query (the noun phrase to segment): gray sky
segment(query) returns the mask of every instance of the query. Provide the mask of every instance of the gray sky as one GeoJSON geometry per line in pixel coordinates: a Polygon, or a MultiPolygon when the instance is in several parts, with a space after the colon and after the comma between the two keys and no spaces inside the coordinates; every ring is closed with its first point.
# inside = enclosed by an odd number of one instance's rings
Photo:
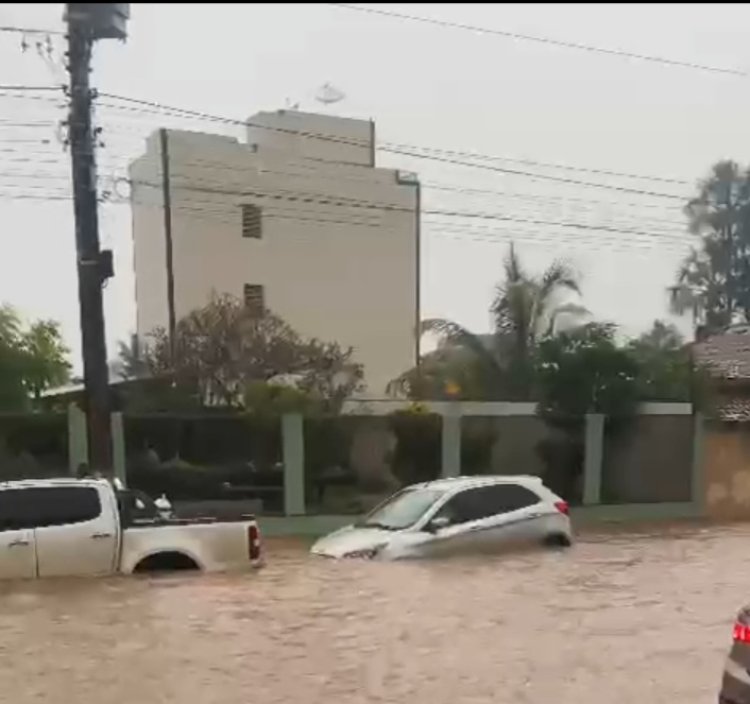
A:
{"type": "MultiPolygon", "coordinates": [[[[712,163],[721,157],[746,162],[750,100],[749,79],[607,56],[363,14],[324,5],[134,5],[127,43],[101,42],[94,59],[94,82],[98,90],[240,119],[257,111],[281,108],[290,100],[313,112],[320,108],[312,96],[327,80],[347,94],[347,99],[330,109],[337,114],[376,119],[378,140],[676,180],[655,181],[497,161],[494,166],[687,197],[712,163]]],[[[425,209],[501,213],[509,222],[424,215],[423,317],[449,317],[479,331],[489,326],[487,309],[508,242],[514,238],[529,269],[540,270],[557,256],[572,259],[584,276],[584,301],[597,317],[616,321],[628,335],[637,333],[657,317],[666,317],[665,291],[690,240],[684,231],[680,200],[556,182],[382,154],[378,164],[418,171],[426,187],[425,209]],[[574,222],[594,229],[537,224],[528,221],[574,222]]],[[[72,203],[44,198],[69,194],[69,158],[57,141],[55,124],[66,112],[49,94],[0,93],[0,301],[12,302],[25,315],[60,319],[78,364],[79,350],[72,203]]],[[[379,6],[393,11],[750,71],[749,5],[520,5],[396,4],[379,6]]],[[[97,114],[106,146],[99,155],[104,188],[124,175],[127,161],[142,150],[144,136],[161,125],[241,134],[206,121],[175,119],[102,99],[97,114]]],[[[117,274],[105,293],[110,350],[135,327],[129,207],[112,203],[100,208],[102,243],[115,250],[117,274]]],[[[61,73],[32,50],[20,53],[20,35],[0,32],[0,84],[50,85],[62,81],[61,73]]],[[[0,24],[61,29],[62,4],[0,5],[0,24]]],[[[58,38],[55,53],[59,61],[64,46],[58,38]]]]}

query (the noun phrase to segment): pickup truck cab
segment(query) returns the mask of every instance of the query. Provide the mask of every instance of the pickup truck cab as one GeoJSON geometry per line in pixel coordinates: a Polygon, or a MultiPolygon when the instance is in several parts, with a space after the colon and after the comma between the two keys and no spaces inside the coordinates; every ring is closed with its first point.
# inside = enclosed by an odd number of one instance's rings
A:
{"type": "Polygon", "coordinates": [[[191,521],[154,518],[148,521],[133,521],[114,487],[105,480],[54,479],[0,483],[0,579],[21,579],[41,577],[94,576],[180,569],[196,569],[204,571],[221,571],[260,566],[262,562],[260,534],[256,520],[251,517],[236,521],[191,521]]]}

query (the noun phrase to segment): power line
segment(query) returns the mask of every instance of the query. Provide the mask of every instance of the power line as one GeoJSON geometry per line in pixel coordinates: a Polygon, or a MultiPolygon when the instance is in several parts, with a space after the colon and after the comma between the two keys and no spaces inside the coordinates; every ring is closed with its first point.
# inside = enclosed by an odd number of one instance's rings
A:
{"type": "MultiPolygon", "coordinates": [[[[652,180],[687,185],[687,181],[672,178],[637,174],[543,162],[537,162],[483,154],[475,152],[465,152],[408,144],[388,146],[386,142],[384,146],[376,146],[377,151],[473,168],[484,169],[515,176],[552,181],[573,185],[617,191],[640,195],[684,201],[683,196],[603,183],[582,181],[548,174],[542,174],[453,158],[439,154],[461,154],[473,159],[500,160],[524,162],[546,168],[563,169],[636,179],[652,180]],[[405,151],[404,148],[418,151],[405,151]]],[[[150,107],[158,111],[157,113],[170,112],[182,117],[189,117],[232,125],[258,128],[355,146],[365,146],[365,141],[348,139],[333,135],[302,131],[253,123],[248,120],[240,120],[213,115],[204,112],[170,106],[158,102],[103,93],[101,97],[128,102],[142,107],[150,107]]],[[[123,110],[122,106],[103,104],[103,106],[123,110]]]]}
{"type": "Polygon", "coordinates": [[[384,142],[381,148],[393,148],[398,149],[402,148],[423,150],[440,154],[492,161],[502,161],[546,168],[576,172],[589,173],[599,175],[676,184],[683,185],[690,185],[690,181],[670,177],[656,176],[570,165],[540,161],[530,159],[487,155],[481,153],[429,147],[415,147],[414,145],[384,142]]]}
{"type": "Polygon", "coordinates": [[[632,194],[685,201],[684,197],[679,195],[602,183],[582,181],[580,180],[546,174],[541,174],[501,167],[489,164],[479,163],[428,154],[422,154],[383,147],[381,151],[393,154],[397,154],[414,158],[439,162],[519,176],[593,188],[605,189],[632,194]]]}
{"type": "MultiPolygon", "coordinates": [[[[216,195],[264,198],[307,204],[311,203],[341,207],[389,212],[414,213],[413,208],[390,204],[385,204],[345,198],[312,198],[303,193],[302,197],[271,194],[251,190],[235,191],[213,188],[179,185],[174,186],[184,191],[192,191],[216,195]]],[[[538,219],[522,219],[497,213],[491,213],[475,211],[454,211],[443,209],[422,209],[421,215],[440,215],[448,217],[461,217],[469,219],[490,220],[541,225],[550,225],[585,230],[608,232],[620,234],[652,236],[648,232],[611,227],[606,225],[595,225],[570,221],[550,221],[538,219]]],[[[132,184],[160,189],[160,184],[135,180],[132,184]]]]}
{"type": "MultiPolygon", "coordinates": [[[[175,187],[179,190],[213,195],[264,198],[273,201],[300,204],[303,209],[305,205],[321,205],[333,208],[342,208],[373,212],[394,212],[413,213],[412,208],[390,203],[377,202],[343,196],[329,197],[316,192],[279,188],[273,191],[228,190],[223,187],[211,187],[209,182],[190,181],[188,185],[175,182],[175,187]]],[[[639,221],[640,226],[649,226],[649,230],[628,228],[607,223],[583,222],[572,220],[552,220],[540,218],[537,211],[532,211],[533,217],[522,217],[516,214],[469,210],[456,210],[424,208],[421,214],[450,218],[461,218],[471,220],[498,221],[550,226],[654,238],[660,236],[681,241],[681,235],[672,235],[670,231],[649,225],[649,221],[639,221]]],[[[63,174],[21,174],[13,172],[0,175],[12,178],[25,177],[42,180],[68,180],[63,174]]],[[[228,204],[216,201],[201,201],[219,213],[228,204]]],[[[159,184],[135,180],[132,184],[158,190],[159,184]]],[[[681,228],[682,224],[661,220],[653,221],[655,225],[671,225],[681,228]]],[[[317,209],[309,213],[322,220],[322,216],[328,214],[317,209]]],[[[284,212],[300,213],[302,209],[298,207],[284,212]]],[[[350,219],[348,224],[366,224],[361,221],[356,222],[350,219]]],[[[189,204],[196,205],[198,201],[192,200],[189,204]]]]}
{"type": "Polygon", "coordinates": [[[65,32],[59,30],[55,30],[34,28],[11,26],[0,26],[0,32],[5,33],[16,33],[30,35],[48,35],[65,36],[65,32]]]}
{"type": "MultiPolygon", "coordinates": [[[[538,231],[509,230],[499,229],[495,226],[474,224],[467,226],[460,223],[437,221],[425,221],[425,231],[428,236],[437,235],[463,240],[499,243],[515,240],[537,245],[545,243],[561,246],[585,246],[586,249],[629,252],[635,250],[652,252],[655,246],[661,251],[684,252],[690,243],[679,236],[671,236],[667,233],[647,232],[616,228],[606,225],[582,224],[589,233],[576,232],[575,236],[561,228],[581,225],[577,223],[535,220],[503,216],[502,221],[512,223],[537,224],[559,228],[554,232],[547,230],[538,231]],[[495,234],[507,235],[505,240],[496,239],[495,234]],[[624,241],[620,234],[629,235],[624,241]]],[[[264,212],[264,218],[324,225],[334,224],[362,227],[378,227],[379,222],[361,219],[324,217],[330,214],[310,210],[311,217],[303,217],[306,213],[298,209],[277,208],[264,212]]],[[[220,209],[223,203],[191,200],[187,205],[178,205],[174,210],[187,214],[192,219],[204,219],[209,222],[237,226],[237,218],[228,218],[220,209]],[[201,203],[209,205],[220,210],[195,206],[201,203]]],[[[69,195],[60,190],[48,194],[0,192],[0,198],[11,200],[56,201],[69,199],[69,195]]],[[[161,209],[163,204],[133,199],[134,204],[161,209]]],[[[301,237],[306,237],[305,233],[289,233],[301,237]]]]}
{"type": "Polygon", "coordinates": [[[56,91],[63,92],[63,88],[60,86],[43,86],[21,85],[0,85],[0,91],[16,91],[23,92],[30,91],[28,92],[39,91],[56,91]]]}
{"type": "MultiPolygon", "coordinates": [[[[251,127],[323,140],[353,146],[364,146],[369,143],[364,140],[349,139],[334,135],[296,130],[259,124],[246,120],[240,120],[213,115],[203,112],[169,106],[153,101],[144,100],[111,94],[101,93],[102,97],[141,105],[165,112],[172,112],[184,117],[190,117],[232,125],[251,127]]],[[[386,142],[383,146],[376,146],[376,150],[381,152],[405,155],[420,159],[430,159],[464,166],[489,169],[509,174],[558,181],[575,185],[622,190],[635,194],[678,199],[682,201],[684,197],[673,194],[658,193],[634,189],[619,188],[608,184],[594,184],[543,174],[537,174],[525,171],[505,169],[499,166],[491,167],[485,164],[475,164],[471,162],[452,160],[447,157],[428,156],[423,154],[404,152],[403,148],[421,151],[449,153],[451,151],[438,148],[407,144],[388,146],[386,142]]],[[[607,172],[601,170],[541,162],[536,162],[537,165],[549,168],[569,169],[630,178],[637,178],[684,184],[689,182],[671,178],[611,171],[607,172]]],[[[492,160],[516,160],[514,159],[472,152],[457,152],[452,153],[492,160]]],[[[103,105],[117,109],[119,106],[103,105]]]]}
{"type": "Polygon", "coordinates": [[[508,39],[519,40],[623,58],[634,59],[647,62],[714,73],[743,77],[747,78],[750,74],[739,69],[713,66],[659,56],[584,44],[575,42],[480,26],[421,16],[411,15],[388,10],[341,3],[329,3],[324,4],[337,8],[413,22],[428,24],[445,28],[462,30],[474,33],[498,36],[508,39]]]}
{"type": "MultiPolygon", "coordinates": [[[[535,194],[511,193],[500,191],[489,191],[480,189],[452,188],[439,184],[434,184],[437,189],[440,190],[453,190],[460,193],[467,192],[474,192],[479,191],[484,193],[497,194],[508,196],[512,198],[541,201],[546,203],[556,200],[565,203],[566,199],[559,196],[535,194]]],[[[186,162],[182,165],[190,166],[210,164],[214,165],[202,168],[212,168],[221,172],[228,171],[237,171],[241,173],[247,173],[246,169],[239,168],[200,159],[186,162]]],[[[289,176],[308,179],[311,181],[326,180],[326,175],[317,173],[292,173],[283,171],[267,170],[271,173],[280,173],[289,176]]],[[[38,172],[30,173],[14,172],[6,175],[18,178],[42,179],[46,178],[63,178],[62,175],[43,174],[38,172]]],[[[44,163],[49,164],[61,163],[56,159],[49,160],[31,159],[27,157],[20,157],[4,160],[11,162],[38,164],[44,163]]],[[[617,207],[619,204],[615,201],[599,201],[593,200],[589,201],[579,198],[570,200],[586,204],[588,202],[617,207]]],[[[193,180],[192,184],[202,183],[208,185],[215,184],[219,190],[227,187],[224,181],[209,181],[203,180],[199,182],[193,180]]],[[[658,220],[652,218],[650,221],[668,225],[672,224],[676,227],[682,227],[682,223],[674,222],[662,219],[658,220]]],[[[26,150],[2,149],[1,151],[12,153],[26,153],[26,150]]],[[[300,196],[300,191],[281,188],[282,191],[300,196]]],[[[317,199],[326,196],[317,190],[312,193],[317,199]]],[[[641,218],[635,221],[651,227],[645,218],[641,218]]],[[[639,204],[633,203],[626,203],[625,205],[639,208],[639,204]]],[[[364,203],[361,199],[351,199],[350,197],[349,201],[364,203]]],[[[310,192],[302,192],[301,197],[309,196],[310,192]]],[[[426,183],[424,185],[428,190],[433,184],[426,183]]],[[[645,204],[655,208],[656,204],[645,204]]],[[[390,207],[389,203],[382,207],[390,207]]],[[[40,152],[45,155],[49,152],[40,152]]],[[[624,214],[627,219],[630,216],[624,214]]],[[[575,210],[580,208],[572,208],[575,210]]]]}
{"type": "MultiPolygon", "coordinates": [[[[683,223],[670,220],[651,217],[634,218],[630,213],[610,213],[608,217],[612,223],[623,226],[634,224],[650,228],[652,232],[665,225],[683,229],[683,223]]],[[[31,171],[0,171],[0,179],[10,179],[16,181],[35,181],[39,182],[60,181],[69,182],[69,174],[37,170],[31,171]]],[[[550,203],[548,198],[539,195],[523,194],[518,194],[523,201],[524,195],[537,205],[534,208],[522,205],[520,209],[514,209],[513,215],[520,215],[526,212],[533,212],[537,214],[544,210],[550,210],[554,207],[554,203],[550,203]],[[544,204],[552,207],[543,208],[544,204]]],[[[310,191],[302,191],[293,189],[277,188],[271,193],[287,193],[304,200],[312,200],[309,196],[323,198],[327,195],[318,190],[310,191]]],[[[202,179],[198,181],[191,178],[189,185],[215,186],[219,189],[226,187],[225,182],[202,179]]],[[[596,208],[590,206],[585,200],[582,205],[570,209],[597,216],[596,208]]],[[[360,198],[345,198],[346,203],[368,203],[360,198]]],[[[611,202],[593,201],[593,203],[604,203],[608,205],[617,205],[611,202]]],[[[215,201],[209,205],[220,207],[222,204],[215,201]]],[[[313,175],[306,175],[306,179],[313,180],[313,175]]],[[[442,190],[457,190],[462,193],[463,189],[447,189],[442,190]]],[[[16,161],[31,161],[26,159],[20,159],[16,161]]],[[[384,204],[385,208],[393,204],[384,204]]],[[[42,163],[38,160],[31,163],[42,163]]],[[[124,183],[129,180],[123,177],[124,183]]],[[[425,184],[428,189],[431,184],[425,184]]]]}
{"type": "MultiPolygon", "coordinates": [[[[614,221],[602,224],[593,222],[585,223],[544,220],[539,219],[538,213],[532,213],[535,219],[524,218],[522,213],[488,213],[460,211],[435,210],[429,209],[422,209],[423,214],[454,218],[470,218],[481,217],[488,220],[499,219],[505,222],[529,223],[559,227],[572,227],[600,232],[612,232],[653,239],[670,240],[681,243],[685,241],[684,235],[673,230],[666,230],[652,227],[647,231],[619,227],[614,221]]],[[[300,203],[301,207],[297,206],[293,208],[273,205],[264,205],[264,212],[303,214],[320,217],[334,214],[333,210],[305,210],[305,205],[317,202],[311,198],[304,197],[308,194],[299,194],[303,197],[290,197],[274,193],[267,196],[277,201],[300,203]]],[[[236,207],[237,203],[206,200],[197,200],[191,197],[187,204],[177,203],[172,209],[206,213],[217,216],[226,215],[228,208],[236,207]]],[[[390,205],[376,204],[355,200],[351,202],[334,203],[327,200],[324,204],[333,208],[369,206],[367,210],[371,212],[379,210],[393,211],[394,207],[390,205]]],[[[423,224],[439,224],[465,228],[465,225],[451,221],[431,220],[424,219],[423,224]]],[[[355,225],[363,224],[380,226],[380,222],[375,220],[355,220],[350,217],[345,223],[355,225]]],[[[150,201],[132,197],[133,204],[161,207],[159,200],[150,201]]],[[[396,210],[412,214],[412,210],[408,208],[400,208],[396,210]]],[[[489,227],[472,223],[473,228],[489,227]]],[[[146,184],[150,188],[156,190],[156,185],[146,184]]],[[[236,224],[237,220],[233,218],[229,224],[236,224]]],[[[176,187],[177,192],[187,189],[176,187]]],[[[639,223],[648,227],[649,223],[639,223]]],[[[356,217],[369,217],[363,214],[356,217]]]]}

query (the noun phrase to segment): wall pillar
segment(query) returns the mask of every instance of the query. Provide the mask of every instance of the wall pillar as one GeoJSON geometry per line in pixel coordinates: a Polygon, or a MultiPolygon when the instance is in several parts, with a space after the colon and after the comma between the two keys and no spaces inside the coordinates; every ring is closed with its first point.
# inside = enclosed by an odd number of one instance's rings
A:
{"type": "Polygon", "coordinates": [[[601,414],[587,414],[585,418],[584,474],[583,489],[583,505],[596,505],[601,503],[601,482],[603,458],[604,430],[605,415],[601,414]]]}
{"type": "Polygon", "coordinates": [[[111,429],[112,447],[113,469],[115,478],[119,479],[123,486],[127,486],[126,467],[126,454],[124,430],[124,421],[122,412],[113,412],[111,415],[111,429]]]}
{"type": "Polygon", "coordinates": [[[697,411],[693,417],[693,445],[692,464],[691,487],[691,500],[698,510],[700,515],[704,515],[706,511],[706,487],[704,470],[705,462],[705,416],[697,411]]]}
{"type": "Polygon", "coordinates": [[[282,444],[284,481],[284,512],[286,516],[302,515],[306,514],[305,495],[304,428],[302,415],[297,413],[282,415],[282,444]]]}
{"type": "Polygon", "coordinates": [[[69,472],[71,476],[77,476],[79,465],[83,463],[88,464],[88,445],[86,416],[76,403],[70,403],[68,406],[67,418],[68,422],[68,452],[69,472]]]}
{"type": "Polygon", "coordinates": [[[459,403],[450,402],[442,418],[441,437],[441,454],[442,460],[441,477],[455,477],[461,475],[461,416],[459,403]]]}

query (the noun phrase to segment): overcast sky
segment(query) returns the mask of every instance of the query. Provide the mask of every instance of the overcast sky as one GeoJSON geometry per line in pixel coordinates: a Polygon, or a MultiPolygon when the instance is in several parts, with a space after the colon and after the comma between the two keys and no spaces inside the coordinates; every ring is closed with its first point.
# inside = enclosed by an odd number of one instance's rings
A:
{"type": "MultiPolygon", "coordinates": [[[[667,315],[665,291],[689,242],[680,208],[712,163],[722,157],[748,161],[750,86],[747,78],[636,60],[365,14],[326,5],[188,5],[134,4],[127,43],[102,42],[95,53],[93,82],[102,91],[239,119],[300,101],[301,110],[321,110],[313,95],[328,81],[348,96],[328,111],[376,120],[378,141],[504,157],[487,163],[501,168],[600,184],[598,188],[379,153],[378,164],[418,171],[426,186],[425,208],[500,214],[509,220],[423,216],[423,317],[450,317],[478,331],[489,328],[488,305],[508,242],[513,238],[530,270],[540,270],[558,256],[572,260],[583,274],[585,304],[599,317],[617,322],[628,335],[667,315]],[[607,175],[601,171],[632,174],[649,179],[607,175]],[[524,163],[565,164],[566,170],[524,163]],[[653,192],[649,197],[627,189],[653,192]]],[[[65,116],[62,101],[47,93],[0,91],[0,301],[12,302],[25,316],[60,319],[78,365],[79,345],[72,205],[69,201],[69,158],[58,141],[56,123],[65,116]]],[[[749,5],[522,5],[394,4],[378,6],[398,12],[750,72],[749,5]]],[[[106,146],[100,152],[102,188],[110,191],[151,130],[167,125],[242,135],[207,121],[178,119],[103,98],[96,114],[106,146]]],[[[110,351],[133,330],[135,317],[129,208],[126,202],[105,203],[100,210],[102,244],[115,250],[117,274],[106,290],[106,308],[110,351]]],[[[0,33],[1,84],[52,85],[61,82],[62,39],[53,39],[53,61],[43,59],[32,46],[23,54],[18,33],[0,33]]],[[[62,30],[62,4],[0,5],[0,24],[62,30]]]]}

